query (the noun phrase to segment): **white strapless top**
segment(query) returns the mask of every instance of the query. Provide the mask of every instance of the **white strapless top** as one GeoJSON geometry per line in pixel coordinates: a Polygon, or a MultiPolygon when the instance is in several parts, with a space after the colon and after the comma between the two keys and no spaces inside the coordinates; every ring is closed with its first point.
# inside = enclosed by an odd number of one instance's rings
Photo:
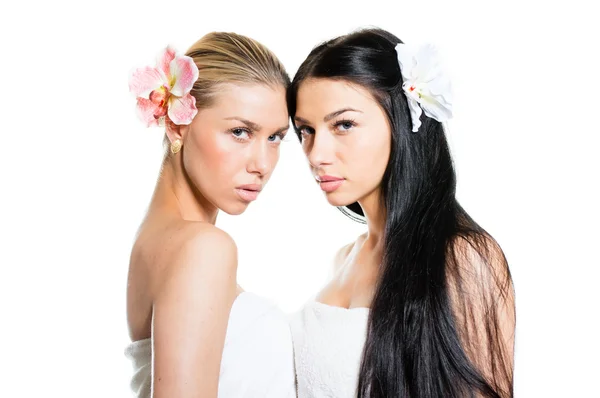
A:
{"type": "Polygon", "coordinates": [[[360,364],[366,337],[369,308],[357,308],[349,309],[327,305],[316,301],[311,301],[301,311],[293,315],[290,322],[294,346],[297,383],[298,398],[354,398],[356,394],[360,364]]]}
{"type": "MultiPolygon", "coordinates": [[[[251,293],[243,292],[235,299],[230,312],[221,364],[218,392],[218,398],[296,398],[292,340],[287,317],[275,304],[266,299],[251,293]]],[[[151,398],[151,372],[152,348],[151,338],[130,343],[124,353],[133,362],[134,374],[130,384],[136,398],[151,398]]]]}

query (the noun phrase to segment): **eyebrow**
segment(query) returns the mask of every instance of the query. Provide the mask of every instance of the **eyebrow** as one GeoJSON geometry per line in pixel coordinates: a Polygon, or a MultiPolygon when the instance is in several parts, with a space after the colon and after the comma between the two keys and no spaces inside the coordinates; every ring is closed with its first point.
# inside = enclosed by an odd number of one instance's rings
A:
{"type": "MultiPolygon", "coordinates": [[[[349,111],[362,113],[362,111],[353,108],[347,107],[330,113],[326,115],[323,119],[324,122],[327,122],[336,117],[344,113],[349,111]]],[[[294,119],[302,123],[309,124],[307,120],[297,116],[295,116],[294,119]]]]}
{"type": "Polygon", "coordinates": [[[282,133],[288,131],[290,127],[289,124],[288,125],[277,130],[276,133],[282,133]]]}
{"type": "Polygon", "coordinates": [[[262,127],[259,125],[253,122],[246,119],[234,116],[235,117],[229,117],[224,119],[227,120],[235,120],[239,121],[243,123],[248,127],[253,130],[259,131],[262,127]]]}
{"type": "MultiPolygon", "coordinates": [[[[235,117],[229,117],[224,119],[227,120],[235,120],[239,121],[243,123],[252,130],[257,131],[259,131],[263,128],[258,124],[243,118],[233,116],[235,117]]],[[[280,133],[289,129],[289,123],[288,125],[280,128],[276,131],[276,133],[280,133]]]]}

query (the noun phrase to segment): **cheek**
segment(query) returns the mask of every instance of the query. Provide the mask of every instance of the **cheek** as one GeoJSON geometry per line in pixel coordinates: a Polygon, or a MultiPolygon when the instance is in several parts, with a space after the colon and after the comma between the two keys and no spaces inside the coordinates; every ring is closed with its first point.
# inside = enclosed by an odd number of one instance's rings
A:
{"type": "Polygon", "coordinates": [[[272,170],[270,171],[273,171],[279,160],[280,156],[280,147],[276,147],[272,149],[270,149],[270,163],[272,166],[272,170]]]}
{"type": "Polygon", "coordinates": [[[308,139],[303,139],[300,141],[302,149],[306,157],[310,156],[309,155],[309,144],[308,139]]]}
{"type": "Polygon", "coordinates": [[[239,152],[240,145],[224,133],[207,133],[196,138],[194,147],[195,151],[191,154],[192,158],[193,168],[201,173],[200,177],[204,180],[210,180],[212,187],[220,186],[231,182],[240,161],[241,155],[239,152]]]}
{"type": "Polygon", "coordinates": [[[390,138],[382,134],[363,134],[358,145],[354,145],[352,156],[352,167],[363,182],[369,186],[369,188],[380,183],[388,163],[390,152],[390,138]]]}

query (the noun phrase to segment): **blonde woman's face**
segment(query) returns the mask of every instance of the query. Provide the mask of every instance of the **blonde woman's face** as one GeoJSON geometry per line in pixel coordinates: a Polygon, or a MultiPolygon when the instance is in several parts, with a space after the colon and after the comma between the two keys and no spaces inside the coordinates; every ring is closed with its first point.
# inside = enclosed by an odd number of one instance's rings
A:
{"type": "Polygon", "coordinates": [[[192,183],[202,196],[218,208],[232,215],[241,214],[258,195],[269,179],[279,159],[280,143],[289,127],[285,88],[281,86],[274,87],[258,84],[247,85],[237,84],[223,84],[219,90],[213,106],[199,110],[183,140],[183,166],[192,183]]]}

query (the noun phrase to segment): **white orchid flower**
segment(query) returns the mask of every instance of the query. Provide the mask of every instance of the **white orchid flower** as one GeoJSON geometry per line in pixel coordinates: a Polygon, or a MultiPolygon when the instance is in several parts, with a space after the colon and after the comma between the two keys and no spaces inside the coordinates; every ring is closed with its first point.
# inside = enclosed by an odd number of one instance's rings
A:
{"type": "Polygon", "coordinates": [[[403,79],[403,89],[407,95],[413,126],[413,132],[417,132],[421,124],[420,118],[422,111],[428,116],[440,122],[444,122],[452,117],[452,92],[449,78],[442,69],[436,48],[430,44],[417,47],[400,43],[395,47],[403,79]]]}

